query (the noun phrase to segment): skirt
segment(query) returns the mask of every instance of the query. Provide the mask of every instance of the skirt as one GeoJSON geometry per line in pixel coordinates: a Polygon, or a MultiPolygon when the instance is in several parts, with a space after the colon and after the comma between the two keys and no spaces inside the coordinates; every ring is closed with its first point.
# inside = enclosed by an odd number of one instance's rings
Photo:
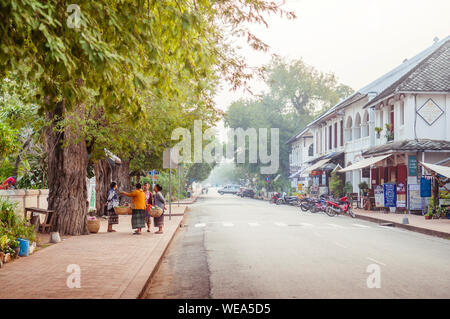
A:
{"type": "Polygon", "coordinates": [[[112,225],[120,223],[119,222],[119,216],[115,213],[114,209],[112,209],[108,211],[108,225],[112,225]]]}
{"type": "Polygon", "coordinates": [[[154,220],[154,227],[163,227],[164,225],[164,212],[160,217],[156,218],[155,216],[154,220]]]}
{"type": "Polygon", "coordinates": [[[141,228],[145,227],[145,210],[142,209],[142,210],[133,209],[132,212],[132,216],[131,221],[132,225],[132,229],[141,228]]]}

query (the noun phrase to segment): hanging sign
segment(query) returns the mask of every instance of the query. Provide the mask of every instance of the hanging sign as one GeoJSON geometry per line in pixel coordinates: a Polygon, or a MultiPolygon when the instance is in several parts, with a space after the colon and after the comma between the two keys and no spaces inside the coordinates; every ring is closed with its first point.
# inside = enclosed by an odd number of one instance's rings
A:
{"type": "Polygon", "coordinates": [[[415,155],[410,155],[412,156],[408,156],[408,176],[416,176],[417,174],[417,159],[415,155]]]}
{"type": "Polygon", "coordinates": [[[418,184],[408,184],[408,209],[411,210],[421,210],[422,208],[422,199],[420,195],[420,185],[418,184]]]}
{"type": "Polygon", "coordinates": [[[406,206],[406,188],[404,183],[398,183],[397,188],[397,207],[401,208],[405,208],[406,206]]]}
{"type": "Polygon", "coordinates": [[[396,207],[396,202],[397,198],[396,193],[396,184],[392,183],[387,183],[385,184],[384,185],[384,207],[396,207]]]}
{"type": "Polygon", "coordinates": [[[431,177],[422,176],[420,180],[420,196],[423,197],[431,197],[431,177]]]}
{"type": "Polygon", "coordinates": [[[302,183],[298,183],[297,188],[300,193],[302,190],[302,185],[303,187],[302,183]]]}
{"type": "Polygon", "coordinates": [[[375,205],[377,207],[384,207],[384,189],[382,185],[376,185],[374,189],[375,205]]]}

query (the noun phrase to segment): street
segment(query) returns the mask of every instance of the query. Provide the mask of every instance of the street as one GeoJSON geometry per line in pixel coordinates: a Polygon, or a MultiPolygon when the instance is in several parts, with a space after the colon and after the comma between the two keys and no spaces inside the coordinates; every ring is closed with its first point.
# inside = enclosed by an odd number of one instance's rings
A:
{"type": "Polygon", "coordinates": [[[209,194],[201,196],[186,215],[183,229],[179,230],[143,298],[370,298],[450,298],[450,242],[447,240],[376,224],[345,216],[329,217],[322,213],[312,214],[291,206],[279,206],[263,201],[229,195],[220,195],[211,188],[209,194]],[[368,288],[368,279],[374,269],[379,269],[380,288],[368,288]]]}

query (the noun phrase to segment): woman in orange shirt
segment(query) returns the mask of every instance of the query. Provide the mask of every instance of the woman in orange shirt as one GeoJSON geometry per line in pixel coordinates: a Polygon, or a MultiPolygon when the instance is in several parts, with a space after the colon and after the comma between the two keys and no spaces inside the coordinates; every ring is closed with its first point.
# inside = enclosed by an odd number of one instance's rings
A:
{"type": "Polygon", "coordinates": [[[141,231],[144,226],[145,228],[145,211],[146,207],[145,194],[140,183],[136,183],[136,190],[130,193],[123,192],[119,193],[132,198],[132,200],[134,207],[132,210],[132,217],[131,221],[132,225],[132,229],[137,229],[133,234],[141,235],[141,231]]]}

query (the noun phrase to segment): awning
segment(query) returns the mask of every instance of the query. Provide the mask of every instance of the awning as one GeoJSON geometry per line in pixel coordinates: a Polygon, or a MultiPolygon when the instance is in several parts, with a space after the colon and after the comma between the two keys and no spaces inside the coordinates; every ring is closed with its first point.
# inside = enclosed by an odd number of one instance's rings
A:
{"type": "Polygon", "coordinates": [[[301,175],[303,176],[307,175],[311,172],[317,169],[322,167],[325,164],[331,160],[331,158],[327,158],[329,159],[325,159],[321,160],[305,169],[302,173],[301,175]]]}
{"type": "Polygon", "coordinates": [[[389,155],[384,155],[376,157],[368,158],[364,159],[345,168],[338,171],[340,173],[341,173],[354,170],[361,169],[374,164],[392,155],[393,154],[387,154],[389,155]]]}
{"type": "Polygon", "coordinates": [[[450,167],[427,163],[419,162],[420,164],[429,169],[435,172],[448,178],[450,178],[450,167]]]}

